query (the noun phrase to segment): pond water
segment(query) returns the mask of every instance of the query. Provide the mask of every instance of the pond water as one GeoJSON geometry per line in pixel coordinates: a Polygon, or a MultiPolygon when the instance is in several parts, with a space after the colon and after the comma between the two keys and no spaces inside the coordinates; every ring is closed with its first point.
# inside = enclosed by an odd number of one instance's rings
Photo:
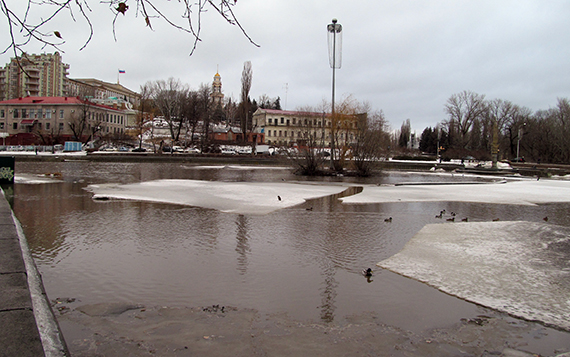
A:
{"type": "Polygon", "coordinates": [[[461,176],[392,172],[365,179],[351,178],[307,178],[293,175],[289,169],[278,167],[199,166],[175,163],[95,163],[84,160],[53,163],[17,162],[16,173],[28,177],[57,172],[58,182],[31,184],[19,181],[14,185],[13,208],[22,225],[49,297],[69,297],[82,304],[122,301],[158,306],[210,306],[215,304],[255,309],[263,313],[285,313],[296,320],[344,323],[346,316],[373,311],[387,324],[414,332],[447,325],[481,312],[481,307],[442,293],[421,283],[375,267],[376,263],[395,254],[426,224],[442,222],[434,217],[443,209],[468,217],[470,221],[513,220],[541,221],[546,215],[553,224],[569,226],[568,204],[520,206],[448,202],[392,203],[352,205],[339,203],[338,195],[311,200],[301,205],[262,215],[231,214],[209,209],[168,204],[117,200],[95,201],[85,188],[91,183],[132,183],[160,179],[180,179],[261,182],[296,181],[350,182],[354,184],[380,184],[404,182],[469,181],[485,179],[461,176]],[[374,276],[368,280],[360,272],[369,266],[376,270],[374,276]]]}

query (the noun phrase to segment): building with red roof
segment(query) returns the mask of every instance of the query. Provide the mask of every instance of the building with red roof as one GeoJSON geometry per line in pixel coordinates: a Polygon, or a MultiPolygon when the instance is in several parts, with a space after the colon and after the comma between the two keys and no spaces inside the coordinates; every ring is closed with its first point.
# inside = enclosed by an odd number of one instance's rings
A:
{"type": "Polygon", "coordinates": [[[0,135],[5,136],[5,145],[48,145],[70,141],[80,141],[85,142],[100,137],[119,135],[123,135],[129,119],[133,112],[118,108],[95,103],[78,97],[35,97],[30,96],[0,101],[0,135]]]}

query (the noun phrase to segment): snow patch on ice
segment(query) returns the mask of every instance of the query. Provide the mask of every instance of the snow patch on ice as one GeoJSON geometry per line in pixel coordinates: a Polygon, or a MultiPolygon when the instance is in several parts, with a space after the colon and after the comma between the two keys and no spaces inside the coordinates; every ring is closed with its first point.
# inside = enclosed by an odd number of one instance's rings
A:
{"type": "Polygon", "coordinates": [[[200,165],[192,166],[182,166],[192,169],[218,169],[241,170],[291,170],[291,167],[279,166],[259,166],[237,165],[200,165]]]}
{"type": "Polygon", "coordinates": [[[265,214],[276,210],[301,204],[307,199],[321,197],[339,193],[345,190],[347,186],[334,185],[286,183],[248,182],[230,182],[187,180],[158,180],[145,182],[121,185],[117,184],[91,185],[87,188],[94,193],[94,199],[110,198],[168,203],[194,206],[220,210],[220,211],[247,214],[265,214]]]}
{"type": "Polygon", "coordinates": [[[544,203],[565,202],[570,202],[570,182],[562,180],[544,180],[524,180],[482,184],[460,184],[438,185],[428,184],[424,185],[418,184],[406,186],[365,186],[363,191],[359,194],[342,198],[343,203],[359,204],[366,203],[399,202],[440,201],[449,201],[468,202],[531,205],[544,203]]]}
{"type": "Polygon", "coordinates": [[[529,320],[535,320],[570,331],[570,299],[570,288],[567,283],[570,278],[570,228],[533,222],[475,222],[452,224],[433,224],[427,225],[411,239],[399,253],[378,263],[379,266],[425,283],[449,294],[501,311],[529,320]]]}
{"type": "Polygon", "coordinates": [[[14,177],[14,182],[21,184],[38,184],[55,183],[59,183],[63,181],[61,179],[55,178],[58,176],[48,175],[40,175],[20,174],[16,174],[14,177]]]}

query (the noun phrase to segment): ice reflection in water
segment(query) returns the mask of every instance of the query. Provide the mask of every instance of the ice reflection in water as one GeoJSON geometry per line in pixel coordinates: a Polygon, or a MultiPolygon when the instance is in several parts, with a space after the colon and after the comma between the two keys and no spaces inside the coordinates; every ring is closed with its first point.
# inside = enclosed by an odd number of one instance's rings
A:
{"type": "MultiPolygon", "coordinates": [[[[15,184],[14,209],[23,226],[40,269],[49,295],[75,297],[83,303],[123,300],[152,305],[189,306],[207,306],[218,304],[255,308],[263,312],[286,312],[296,318],[329,321],[338,321],[348,314],[376,311],[386,323],[414,330],[457,321],[478,308],[460,300],[440,293],[423,285],[388,272],[377,271],[369,284],[360,271],[398,252],[410,238],[428,223],[440,223],[433,216],[444,208],[472,221],[489,221],[493,219],[538,221],[547,215],[554,224],[570,226],[568,205],[514,206],[440,202],[343,205],[334,197],[311,200],[302,205],[259,216],[230,214],[193,207],[125,201],[94,202],[84,188],[87,184],[112,182],[127,183],[159,179],[185,179],[236,181],[261,181],[302,180],[283,169],[243,168],[196,168],[189,165],[169,164],[73,163],[19,163],[19,172],[33,173],[62,172],[65,182],[57,184],[31,185],[15,184]],[[388,217],[393,217],[391,224],[383,221],[388,217]]],[[[382,176],[361,181],[351,178],[325,178],[330,181],[346,180],[358,184],[421,181],[462,180],[460,176],[451,177],[388,173],[382,176]]]]}

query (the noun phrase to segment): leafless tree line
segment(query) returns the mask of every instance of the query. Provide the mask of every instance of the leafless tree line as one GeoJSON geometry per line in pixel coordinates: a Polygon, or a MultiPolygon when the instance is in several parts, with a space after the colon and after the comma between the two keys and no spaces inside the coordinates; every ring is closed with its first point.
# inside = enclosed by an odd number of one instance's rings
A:
{"type": "Polygon", "coordinates": [[[390,139],[387,122],[382,111],[374,111],[367,102],[361,103],[351,96],[347,96],[337,105],[333,116],[327,114],[331,106],[324,100],[318,107],[307,107],[299,108],[298,112],[306,112],[309,119],[299,120],[298,126],[301,131],[301,137],[296,150],[287,150],[288,155],[300,173],[307,175],[316,175],[345,173],[347,169],[361,176],[369,176],[379,159],[387,155],[390,144],[390,139]],[[332,156],[329,151],[331,147],[336,148],[336,155],[332,156]],[[322,117],[314,117],[315,113],[322,113],[322,117]]]}
{"type": "Polygon", "coordinates": [[[436,143],[438,135],[440,145],[445,151],[448,156],[461,157],[467,155],[477,156],[482,159],[490,159],[494,153],[498,159],[513,159],[518,155],[528,160],[555,163],[570,163],[570,101],[566,98],[558,98],[556,107],[534,112],[528,108],[517,105],[509,101],[499,99],[487,100],[484,95],[468,91],[452,94],[443,108],[448,117],[435,128],[426,128],[422,134],[420,146],[422,150],[435,153],[437,147],[436,143]]]}

